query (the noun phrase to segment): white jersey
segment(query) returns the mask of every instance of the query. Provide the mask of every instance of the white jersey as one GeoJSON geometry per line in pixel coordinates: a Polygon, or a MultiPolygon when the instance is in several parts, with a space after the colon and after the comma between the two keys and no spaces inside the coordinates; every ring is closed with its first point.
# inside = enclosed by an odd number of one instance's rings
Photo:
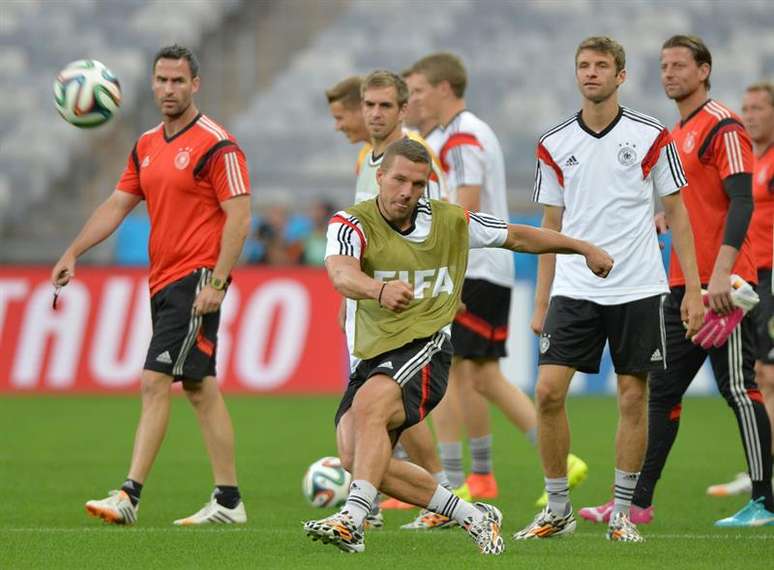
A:
{"type": "MultiPolygon", "coordinates": [[[[459,204],[458,188],[462,186],[480,186],[479,210],[503,220],[508,220],[507,194],[503,153],[496,135],[488,125],[469,111],[465,110],[455,116],[445,128],[438,127],[428,135],[428,141],[436,152],[444,172],[451,202],[459,204]]],[[[486,280],[506,288],[514,285],[514,269],[513,254],[507,250],[471,250],[466,277],[486,280]]]]}
{"type": "MultiPolygon", "coordinates": [[[[358,218],[343,211],[339,211],[332,218],[328,226],[325,258],[335,255],[345,255],[359,259],[368,242],[368,237],[358,218]]],[[[469,241],[470,255],[478,248],[500,248],[505,242],[508,235],[508,226],[506,222],[483,213],[470,212],[468,218],[469,241]]],[[[427,239],[430,234],[432,219],[432,207],[426,200],[420,199],[417,206],[417,213],[412,227],[405,233],[401,233],[402,237],[411,242],[420,243],[427,239]]],[[[360,360],[353,356],[354,342],[354,330],[356,302],[346,298],[346,331],[350,356],[351,369],[355,370],[360,360]]],[[[450,335],[450,325],[443,329],[444,333],[450,335]]]]}
{"type": "MultiPolygon", "coordinates": [[[[379,190],[376,178],[376,172],[382,163],[383,153],[378,156],[374,155],[373,150],[369,150],[362,161],[357,166],[357,172],[356,191],[354,204],[373,198],[378,194],[379,190]]],[[[431,175],[424,193],[425,198],[444,200],[448,199],[444,175],[437,158],[432,149],[425,140],[415,131],[404,128],[403,133],[407,137],[423,144],[431,155],[432,163],[431,175]]]]}
{"type": "Polygon", "coordinates": [[[655,191],[660,197],[675,193],[687,184],[679,156],[668,130],[656,119],[622,107],[613,122],[603,132],[595,133],[584,124],[580,112],[546,132],[539,140],[533,200],[541,204],[563,207],[562,234],[588,241],[606,250],[614,258],[614,266],[606,280],[599,278],[589,271],[582,255],[557,255],[552,295],[590,300],[603,305],[618,304],[669,292],[653,220],[655,191]]]}

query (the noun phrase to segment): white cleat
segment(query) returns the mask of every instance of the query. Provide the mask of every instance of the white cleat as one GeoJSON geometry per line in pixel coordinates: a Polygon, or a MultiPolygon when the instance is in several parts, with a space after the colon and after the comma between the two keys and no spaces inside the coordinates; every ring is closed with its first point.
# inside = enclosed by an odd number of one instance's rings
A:
{"type": "Polygon", "coordinates": [[[232,509],[220,505],[212,494],[210,501],[204,505],[202,509],[190,516],[182,519],[175,520],[173,524],[180,526],[188,526],[208,524],[214,523],[219,524],[241,524],[246,523],[247,519],[244,502],[240,500],[239,504],[232,509]]]}
{"type": "Polygon", "coordinates": [[[708,495],[717,497],[732,496],[751,493],[752,489],[752,484],[750,476],[746,473],[738,473],[731,482],[709,486],[707,490],[708,495]]]}
{"type": "Polygon", "coordinates": [[[103,519],[105,522],[113,524],[124,524],[128,525],[136,523],[139,504],[134,507],[128,494],[122,490],[111,490],[107,498],[100,500],[90,500],[85,505],[87,512],[92,516],[103,519]]]}

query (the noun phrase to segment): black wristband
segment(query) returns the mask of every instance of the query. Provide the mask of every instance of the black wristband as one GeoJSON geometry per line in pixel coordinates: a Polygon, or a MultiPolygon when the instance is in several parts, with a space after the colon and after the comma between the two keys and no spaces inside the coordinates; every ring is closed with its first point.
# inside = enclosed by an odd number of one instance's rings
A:
{"type": "Polygon", "coordinates": [[[378,304],[381,306],[381,300],[382,294],[386,285],[386,281],[385,283],[383,283],[378,296],[377,299],[378,304]]]}

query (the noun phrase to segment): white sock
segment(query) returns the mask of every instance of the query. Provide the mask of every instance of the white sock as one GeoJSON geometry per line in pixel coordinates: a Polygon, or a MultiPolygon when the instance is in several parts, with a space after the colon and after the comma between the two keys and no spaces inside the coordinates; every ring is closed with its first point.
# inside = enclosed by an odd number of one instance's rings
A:
{"type": "Polygon", "coordinates": [[[461,499],[440,485],[439,485],[427,506],[427,509],[438,514],[455,520],[462,526],[468,521],[478,522],[482,521],[484,517],[484,513],[472,504],[461,499]]]}
{"type": "Polygon", "coordinates": [[[554,515],[563,516],[568,513],[570,508],[569,495],[569,486],[567,476],[552,478],[545,477],[545,486],[548,496],[548,508],[554,515]]]}
{"type": "Polygon", "coordinates": [[[357,527],[361,527],[364,520],[372,510],[378,491],[371,483],[366,480],[354,480],[351,485],[349,494],[343,509],[349,513],[357,527]]]}
{"type": "Polygon", "coordinates": [[[632,499],[638,480],[640,472],[628,472],[620,470],[616,468],[615,473],[614,500],[614,505],[613,516],[620,511],[629,516],[632,499]]]}

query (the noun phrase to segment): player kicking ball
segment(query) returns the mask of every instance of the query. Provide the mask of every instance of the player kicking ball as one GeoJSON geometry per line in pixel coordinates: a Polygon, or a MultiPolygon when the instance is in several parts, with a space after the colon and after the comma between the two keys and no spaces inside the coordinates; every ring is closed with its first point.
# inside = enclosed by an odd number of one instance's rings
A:
{"type": "Polygon", "coordinates": [[[352,359],[350,380],[336,415],[338,450],[343,466],[354,475],[349,495],[343,509],[329,517],[305,522],[304,530],[311,538],[335,545],[345,552],[364,552],[364,524],[379,491],[454,520],[468,533],[483,554],[496,555],[505,550],[501,534],[502,514],[495,506],[482,503],[470,504],[442,486],[424,468],[391,458],[392,449],[402,431],[424,420],[440,401],[446,389],[451,358],[450,327],[456,313],[470,248],[495,247],[532,253],[553,252],[584,255],[587,267],[600,278],[606,277],[614,262],[604,251],[588,243],[550,231],[506,223],[489,215],[468,212],[453,204],[421,198],[431,172],[431,159],[426,149],[414,140],[402,139],[389,145],[377,174],[379,195],[335,215],[329,224],[326,266],[332,282],[341,295],[356,301],[356,309],[346,333],[352,359]]]}

